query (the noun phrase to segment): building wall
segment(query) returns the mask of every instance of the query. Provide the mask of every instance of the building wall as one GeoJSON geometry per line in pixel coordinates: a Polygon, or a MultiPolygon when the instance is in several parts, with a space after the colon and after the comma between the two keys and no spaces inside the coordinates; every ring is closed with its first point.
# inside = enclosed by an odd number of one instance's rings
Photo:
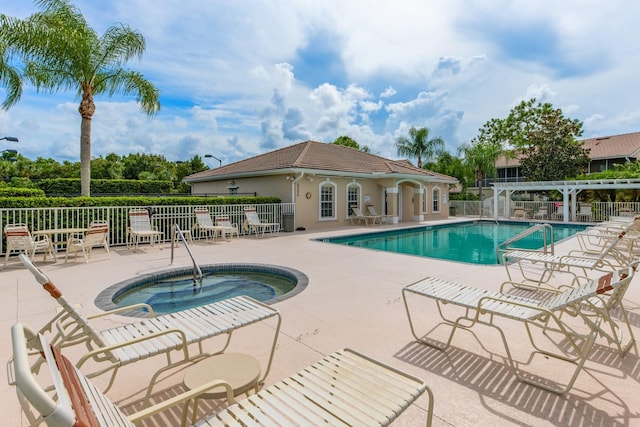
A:
{"type": "MultiPolygon", "coordinates": [[[[348,186],[353,185],[359,188],[359,195],[358,206],[366,213],[366,204],[372,204],[380,215],[385,213],[385,187],[391,184],[391,180],[380,181],[373,179],[357,179],[338,177],[330,177],[308,176],[292,181],[286,177],[295,175],[275,175],[269,176],[219,181],[193,183],[191,187],[192,194],[230,194],[228,187],[236,187],[238,193],[255,193],[259,196],[271,196],[280,198],[284,202],[296,202],[296,227],[303,227],[307,229],[318,229],[334,227],[351,224],[347,202],[348,186]],[[331,185],[335,190],[335,219],[320,219],[320,198],[321,188],[323,184],[331,185]]],[[[444,205],[441,199],[441,210],[439,214],[433,214],[432,209],[431,197],[433,185],[427,185],[425,193],[427,200],[427,211],[423,212],[420,194],[414,194],[418,184],[414,183],[402,183],[399,189],[402,193],[402,213],[401,222],[415,222],[416,212],[424,213],[424,220],[446,218],[448,214],[448,204],[444,205]],[[415,207],[415,202],[421,206],[415,207]]],[[[447,187],[447,185],[440,185],[442,195],[447,187]]],[[[396,197],[396,194],[388,194],[387,197],[396,197]]]]}

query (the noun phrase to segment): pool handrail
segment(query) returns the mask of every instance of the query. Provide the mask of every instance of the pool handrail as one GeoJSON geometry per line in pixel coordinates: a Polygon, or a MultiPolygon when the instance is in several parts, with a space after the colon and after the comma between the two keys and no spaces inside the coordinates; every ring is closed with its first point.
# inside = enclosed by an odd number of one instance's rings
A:
{"type": "Polygon", "coordinates": [[[183,233],[178,224],[174,224],[172,231],[173,235],[171,241],[171,264],[173,264],[174,258],[174,249],[176,241],[175,237],[178,236],[183,243],[192,261],[194,268],[194,285],[202,280],[203,274],[192,253],[190,247],[187,242],[183,233]]]}
{"type": "Polygon", "coordinates": [[[537,223],[514,236],[499,244],[496,248],[497,264],[502,264],[502,254],[507,251],[509,245],[522,239],[536,232],[542,231],[543,236],[543,246],[541,250],[530,249],[531,252],[541,252],[545,254],[554,254],[554,238],[552,225],[548,223],[537,223]],[[550,243],[547,242],[547,228],[550,232],[550,243]]]}

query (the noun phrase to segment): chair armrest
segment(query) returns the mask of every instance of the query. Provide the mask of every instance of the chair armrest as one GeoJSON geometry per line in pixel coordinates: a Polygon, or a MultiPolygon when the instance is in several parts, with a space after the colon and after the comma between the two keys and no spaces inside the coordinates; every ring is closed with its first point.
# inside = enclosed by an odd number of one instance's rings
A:
{"type": "Polygon", "coordinates": [[[80,359],[76,365],[79,368],[88,360],[99,354],[105,354],[113,350],[137,344],[141,342],[148,341],[152,339],[155,339],[161,336],[173,334],[177,334],[182,342],[181,348],[184,352],[185,360],[189,360],[189,354],[187,338],[185,332],[179,329],[168,329],[163,331],[154,333],[109,346],[105,346],[85,353],[80,359]]]}
{"type": "Polygon", "coordinates": [[[549,286],[545,286],[545,284],[539,284],[531,285],[526,283],[510,281],[506,281],[501,284],[500,293],[506,294],[505,290],[509,287],[514,288],[525,289],[531,291],[535,291],[555,293],[559,293],[561,292],[557,289],[549,286]]]}
{"type": "Polygon", "coordinates": [[[498,302],[502,304],[526,308],[539,311],[542,314],[546,314],[550,316],[556,317],[552,312],[545,308],[540,307],[534,300],[531,304],[524,301],[515,301],[501,298],[493,296],[486,296],[479,299],[477,306],[477,317],[481,314],[489,313],[492,314],[501,315],[502,313],[487,308],[483,308],[483,304],[490,302],[498,302]]]}
{"type": "Polygon", "coordinates": [[[217,387],[222,386],[225,388],[227,396],[227,405],[231,405],[236,403],[233,394],[233,390],[228,382],[218,379],[209,382],[198,387],[165,400],[162,402],[146,408],[129,416],[128,418],[133,424],[143,419],[163,411],[170,407],[187,401],[197,397],[201,394],[217,387]]]}
{"type": "Polygon", "coordinates": [[[89,320],[97,318],[104,317],[108,315],[120,313],[126,311],[133,310],[139,308],[143,308],[147,309],[148,314],[148,318],[152,318],[156,316],[155,315],[152,306],[146,303],[138,303],[103,312],[98,314],[92,315],[87,317],[89,320]]]}

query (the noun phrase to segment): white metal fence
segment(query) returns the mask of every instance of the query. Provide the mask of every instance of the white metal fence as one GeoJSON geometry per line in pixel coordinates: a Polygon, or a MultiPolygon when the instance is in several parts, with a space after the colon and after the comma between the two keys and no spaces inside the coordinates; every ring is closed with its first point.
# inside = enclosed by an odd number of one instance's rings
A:
{"type": "MultiPolygon", "coordinates": [[[[578,216],[577,220],[581,220],[591,222],[599,222],[608,220],[612,216],[629,216],[640,215],[640,202],[590,202],[590,219],[585,216],[578,216]]],[[[535,213],[539,212],[541,207],[547,207],[547,219],[562,221],[562,207],[561,202],[553,201],[511,201],[509,212],[505,213],[502,209],[504,205],[500,203],[500,210],[497,216],[499,218],[513,218],[515,208],[523,208],[528,214],[528,218],[532,218],[535,213]]],[[[474,216],[494,218],[494,207],[493,202],[468,201],[450,200],[450,206],[454,208],[456,216],[474,216]]],[[[569,221],[573,219],[572,212],[569,212],[569,221]]]]}
{"type": "MultiPolygon", "coordinates": [[[[109,207],[66,207],[44,208],[22,208],[0,209],[0,229],[4,230],[6,224],[22,223],[27,225],[31,231],[67,228],[85,228],[92,220],[103,220],[108,221],[110,230],[109,241],[111,246],[126,244],[128,221],[128,213],[132,206],[111,206],[109,207]]],[[[240,231],[244,233],[244,208],[251,206],[256,208],[261,219],[266,222],[279,222],[282,229],[285,216],[293,215],[295,223],[295,203],[278,203],[277,204],[239,205],[211,205],[149,206],[152,210],[152,224],[164,233],[164,239],[169,240],[171,236],[171,227],[177,223],[181,229],[188,230],[192,228],[195,222],[194,208],[206,207],[213,217],[225,215],[230,217],[232,223],[237,223],[240,231]]],[[[4,233],[0,242],[0,254],[4,254],[6,243],[4,233]]]]}

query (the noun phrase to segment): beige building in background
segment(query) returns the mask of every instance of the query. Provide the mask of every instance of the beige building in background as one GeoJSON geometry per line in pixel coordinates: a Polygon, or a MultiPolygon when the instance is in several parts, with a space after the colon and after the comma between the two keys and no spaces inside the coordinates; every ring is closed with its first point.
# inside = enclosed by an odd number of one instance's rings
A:
{"type": "Polygon", "coordinates": [[[186,177],[184,181],[190,184],[192,195],[250,195],[279,197],[283,203],[295,203],[296,215],[296,227],[314,229],[350,223],[351,207],[356,205],[366,214],[368,205],[373,206],[378,214],[384,214],[386,222],[417,222],[432,219],[446,218],[449,213],[449,186],[459,182],[455,178],[415,167],[407,160],[391,160],[340,145],[307,141],[186,177]]]}

